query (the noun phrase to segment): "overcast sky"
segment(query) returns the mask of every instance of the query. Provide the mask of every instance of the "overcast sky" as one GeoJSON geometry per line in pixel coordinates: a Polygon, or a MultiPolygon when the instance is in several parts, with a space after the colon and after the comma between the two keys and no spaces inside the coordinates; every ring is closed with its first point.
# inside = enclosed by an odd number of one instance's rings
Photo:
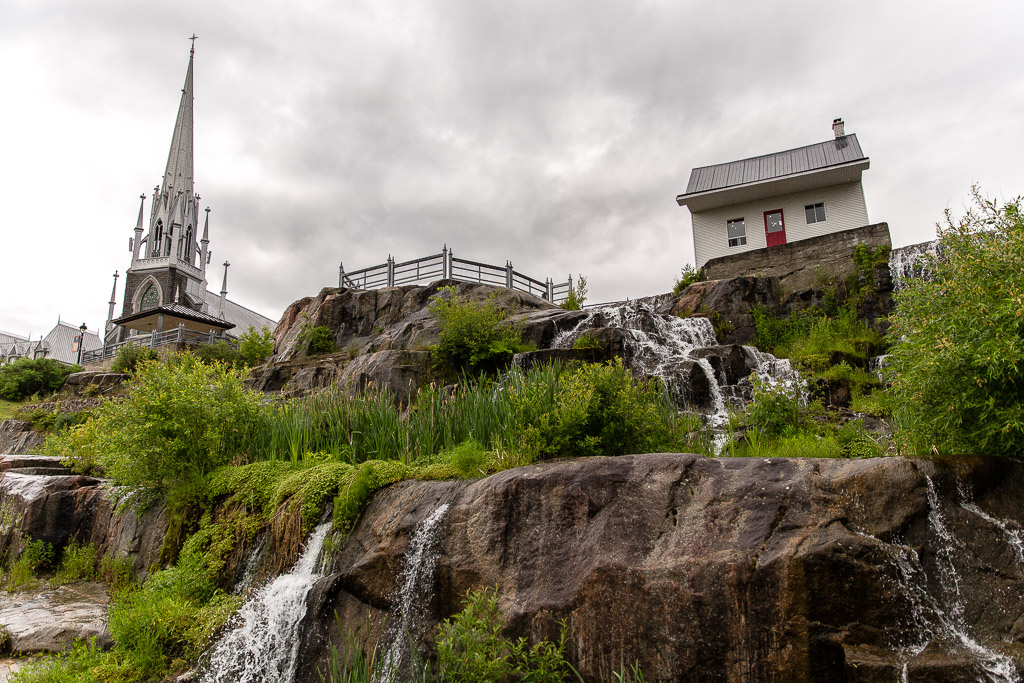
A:
{"type": "MultiPolygon", "coordinates": [[[[1012,2],[769,2],[424,0],[420,2],[267,1],[146,3],[108,0],[4,0],[0,6],[0,74],[4,95],[0,116],[0,255],[0,330],[38,337],[62,318],[95,330],[104,324],[114,271],[125,272],[139,201],[162,177],[188,58],[189,36],[195,32],[195,188],[210,209],[213,264],[230,260],[229,297],[276,319],[290,302],[336,284],[339,260],[348,270],[437,253],[445,243],[461,257],[514,267],[538,279],[586,274],[592,303],[666,292],[693,252],[689,215],[673,198],[684,190],[691,168],[829,140],[832,118],[841,116],[872,162],[863,180],[870,220],[889,222],[895,246],[930,240],[946,206],[961,213],[972,182],[994,197],[1024,194],[1024,81],[1019,47],[1024,7],[1012,2]]],[[[210,289],[219,292],[222,268],[209,273],[210,289]]]]}

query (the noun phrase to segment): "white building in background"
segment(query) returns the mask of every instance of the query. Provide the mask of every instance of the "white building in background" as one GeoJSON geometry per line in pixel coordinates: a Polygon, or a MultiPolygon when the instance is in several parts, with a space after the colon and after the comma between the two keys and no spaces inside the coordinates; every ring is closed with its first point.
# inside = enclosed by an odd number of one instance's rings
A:
{"type": "Polygon", "coordinates": [[[834,140],[766,155],[693,169],[685,192],[676,197],[678,205],[688,207],[691,213],[695,260],[698,269],[713,259],[869,225],[861,177],[871,164],[862,151],[855,134],[845,134],[842,118],[833,121],[834,140]]]}

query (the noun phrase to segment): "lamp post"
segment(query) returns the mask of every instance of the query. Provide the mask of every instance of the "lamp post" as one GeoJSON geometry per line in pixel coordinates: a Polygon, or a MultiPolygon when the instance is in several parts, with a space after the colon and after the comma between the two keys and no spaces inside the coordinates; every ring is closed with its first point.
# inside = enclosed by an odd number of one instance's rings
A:
{"type": "Polygon", "coordinates": [[[77,363],[81,366],[84,350],[84,346],[85,334],[87,330],[87,325],[83,322],[79,328],[80,330],[80,334],[78,348],[78,358],[77,363]]]}

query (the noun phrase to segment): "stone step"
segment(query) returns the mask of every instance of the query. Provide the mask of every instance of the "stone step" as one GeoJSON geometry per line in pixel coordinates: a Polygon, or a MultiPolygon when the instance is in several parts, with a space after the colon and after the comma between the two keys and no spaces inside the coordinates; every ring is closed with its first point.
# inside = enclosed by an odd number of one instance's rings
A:
{"type": "Polygon", "coordinates": [[[58,467],[16,467],[5,470],[5,473],[18,474],[49,476],[69,475],[73,474],[69,467],[60,466],[58,467]]]}

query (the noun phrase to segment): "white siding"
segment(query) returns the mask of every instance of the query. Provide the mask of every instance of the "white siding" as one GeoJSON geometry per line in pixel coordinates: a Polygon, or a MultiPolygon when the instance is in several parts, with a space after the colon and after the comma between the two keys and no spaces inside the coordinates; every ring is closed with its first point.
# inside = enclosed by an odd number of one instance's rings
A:
{"type": "Polygon", "coordinates": [[[698,270],[710,259],[767,247],[763,212],[782,208],[787,242],[791,242],[840,231],[862,227],[869,224],[861,182],[855,182],[700,212],[692,214],[695,259],[698,270]],[[743,246],[728,247],[727,221],[741,217],[745,219],[747,243],[743,246]],[[816,203],[825,203],[826,221],[807,225],[804,206],[816,203]]]}

